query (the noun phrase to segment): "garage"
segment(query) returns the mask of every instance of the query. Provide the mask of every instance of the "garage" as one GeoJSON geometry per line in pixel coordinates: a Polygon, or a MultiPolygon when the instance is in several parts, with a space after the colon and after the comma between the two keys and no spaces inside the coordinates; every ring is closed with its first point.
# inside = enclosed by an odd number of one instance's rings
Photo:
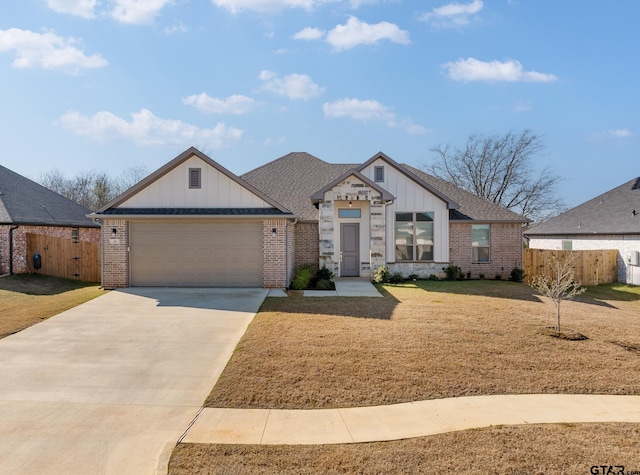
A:
{"type": "Polygon", "coordinates": [[[130,222],[130,277],[132,286],[232,287],[262,287],[262,223],[229,221],[177,223],[173,222],[130,222]]]}

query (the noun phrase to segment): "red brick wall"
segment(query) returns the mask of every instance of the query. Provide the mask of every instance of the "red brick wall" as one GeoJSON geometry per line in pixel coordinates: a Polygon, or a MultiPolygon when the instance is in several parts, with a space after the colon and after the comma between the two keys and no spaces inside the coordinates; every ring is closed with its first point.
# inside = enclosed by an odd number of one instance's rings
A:
{"type": "Polygon", "coordinates": [[[102,284],[104,288],[111,289],[127,287],[129,282],[128,267],[128,260],[129,256],[128,249],[128,228],[126,220],[107,220],[103,222],[102,231],[102,284]],[[111,233],[113,229],[117,230],[115,234],[111,233]]]}
{"type": "Polygon", "coordinates": [[[490,263],[472,263],[471,234],[471,223],[450,223],[450,259],[452,263],[460,267],[464,273],[471,272],[473,278],[477,278],[480,273],[484,274],[487,279],[494,279],[499,273],[504,280],[509,278],[511,271],[514,267],[522,268],[523,262],[522,226],[518,223],[490,223],[490,263]]]}
{"type": "Polygon", "coordinates": [[[304,264],[310,264],[315,272],[317,272],[319,265],[319,234],[318,223],[297,223],[295,226],[295,240],[294,267],[304,264]]]}
{"type": "MultiPolygon", "coordinates": [[[[36,234],[68,239],[72,239],[72,231],[73,227],[21,225],[13,231],[13,273],[24,273],[28,272],[27,264],[28,260],[31,256],[27,256],[27,247],[26,234],[36,234]]],[[[0,275],[8,273],[10,269],[9,246],[9,233],[10,225],[2,225],[0,228],[0,275]]],[[[80,226],[78,236],[79,241],[92,242],[100,242],[100,228],[81,228],[80,226]]]]}
{"type": "Polygon", "coordinates": [[[287,221],[283,219],[263,220],[263,287],[268,288],[284,288],[288,286],[287,277],[287,221]]]}

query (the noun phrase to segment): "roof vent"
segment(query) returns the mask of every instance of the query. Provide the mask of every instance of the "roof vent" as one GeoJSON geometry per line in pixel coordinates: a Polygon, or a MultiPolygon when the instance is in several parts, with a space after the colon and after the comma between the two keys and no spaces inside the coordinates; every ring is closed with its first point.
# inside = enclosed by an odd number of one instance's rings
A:
{"type": "Polygon", "coordinates": [[[638,177],[635,182],[633,186],[632,185],[632,190],[635,190],[640,189],[640,177],[638,177]]]}

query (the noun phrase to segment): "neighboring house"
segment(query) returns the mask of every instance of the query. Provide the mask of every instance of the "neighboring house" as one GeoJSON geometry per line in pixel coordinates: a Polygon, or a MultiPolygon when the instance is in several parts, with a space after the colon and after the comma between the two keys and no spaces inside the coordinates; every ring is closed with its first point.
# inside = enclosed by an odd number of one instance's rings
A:
{"type": "Polygon", "coordinates": [[[279,289],[288,286],[294,269],[298,264],[309,263],[316,268],[326,265],[339,276],[369,277],[375,268],[386,264],[391,271],[427,277],[431,274],[441,275],[444,267],[452,262],[476,277],[481,272],[491,279],[498,274],[506,277],[514,267],[522,267],[522,228],[527,219],[416,169],[401,165],[380,152],[363,164],[330,164],[306,153],[291,153],[238,177],[196,149],[190,148],[92,215],[102,221],[103,285],[107,288],[134,286],[260,286],[279,289]]]}
{"type": "Polygon", "coordinates": [[[33,256],[27,256],[27,242],[26,233],[37,234],[80,241],[100,242],[100,226],[86,216],[90,210],[0,165],[0,275],[29,272],[33,256]]]}
{"type": "Polygon", "coordinates": [[[640,176],[582,204],[525,231],[525,235],[531,248],[563,250],[584,250],[613,249],[618,250],[618,282],[640,285],[640,176]]]}

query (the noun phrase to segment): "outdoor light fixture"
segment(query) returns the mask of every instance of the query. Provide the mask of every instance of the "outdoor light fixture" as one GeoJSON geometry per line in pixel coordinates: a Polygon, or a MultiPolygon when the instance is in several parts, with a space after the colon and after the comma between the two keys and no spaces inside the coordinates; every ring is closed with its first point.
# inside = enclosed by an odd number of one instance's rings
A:
{"type": "Polygon", "coordinates": [[[352,207],[352,203],[350,200],[349,205],[349,207],[352,207]]]}
{"type": "Polygon", "coordinates": [[[274,235],[274,237],[277,233],[277,228],[272,228],[272,235],[274,235]]]}
{"type": "Polygon", "coordinates": [[[117,230],[116,228],[112,228],[112,232],[111,230],[113,236],[115,236],[117,234],[117,230]]]}

